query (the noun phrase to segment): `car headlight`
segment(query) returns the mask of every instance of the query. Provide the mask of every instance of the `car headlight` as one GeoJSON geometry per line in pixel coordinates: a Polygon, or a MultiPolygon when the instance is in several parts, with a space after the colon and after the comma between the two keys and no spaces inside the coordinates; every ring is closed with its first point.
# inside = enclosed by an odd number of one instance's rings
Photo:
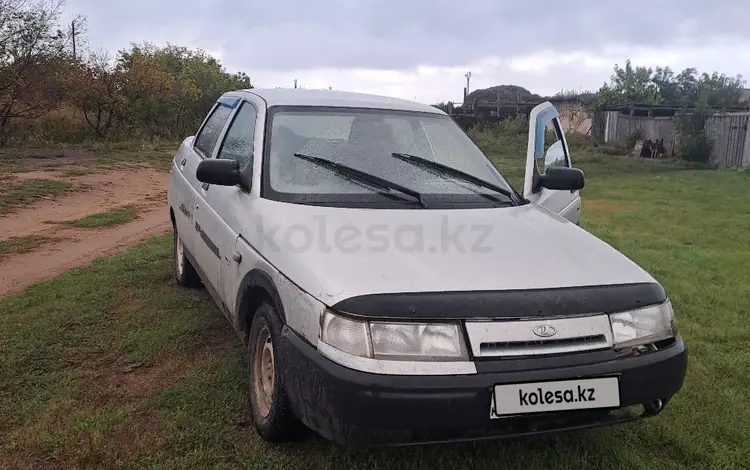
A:
{"type": "Polygon", "coordinates": [[[676,333],[675,318],[671,302],[668,300],[661,304],[630,311],[621,312],[609,315],[612,328],[615,348],[624,348],[652,343],[674,337],[676,333]]]}
{"type": "Polygon", "coordinates": [[[375,321],[364,321],[342,316],[327,310],[322,319],[321,340],[332,347],[356,356],[384,360],[437,361],[468,360],[468,352],[465,346],[461,329],[459,323],[403,323],[375,321]]]}

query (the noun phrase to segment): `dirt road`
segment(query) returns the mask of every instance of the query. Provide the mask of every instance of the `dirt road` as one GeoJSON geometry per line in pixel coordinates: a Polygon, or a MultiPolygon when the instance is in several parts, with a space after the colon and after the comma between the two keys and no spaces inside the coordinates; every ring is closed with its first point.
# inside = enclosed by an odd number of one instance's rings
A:
{"type": "Polygon", "coordinates": [[[25,253],[12,252],[0,253],[0,298],[21,290],[34,283],[54,277],[70,269],[87,265],[97,258],[121,251],[150,237],[168,232],[170,225],[166,207],[167,173],[147,166],[134,166],[126,170],[106,170],[80,176],[65,176],[65,172],[37,171],[11,174],[11,183],[17,185],[27,180],[41,179],[65,181],[72,184],[74,189],[52,199],[38,199],[30,205],[17,208],[11,214],[0,214],[0,242],[32,236],[44,238],[45,242],[25,253]],[[74,228],[64,223],[127,205],[137,207],[137,218],[129,223],[98,228],[74,228]]]}

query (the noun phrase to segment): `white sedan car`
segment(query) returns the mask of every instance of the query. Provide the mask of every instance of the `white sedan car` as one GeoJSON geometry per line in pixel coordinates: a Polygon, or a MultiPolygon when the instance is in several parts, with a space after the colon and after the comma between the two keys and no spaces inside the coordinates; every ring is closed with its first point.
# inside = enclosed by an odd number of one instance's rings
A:
{"type": "Polygon", "coordinates": [[[175,156],[169,183],[169,210],[174,229],[174,270],[180,286],[205,286],[246,344],[251,416],[257,430],[266,440],[288,439],[305,426],[338,443],[357,445],[386,445],[481,439],[573,430],[657,415],[682,387],[687,365],[686,346],[676,330],[673,309],[664,289],[653,277],[616,250],[578,226],[584,175],[574,167],[555,107],[545,102],[531,112],[524,187],[518,192],[449,116],[434,107],[397,99],[331,91],[251,89],[226,93],[217,102],[194,137],[186,137],[175,156]]]}

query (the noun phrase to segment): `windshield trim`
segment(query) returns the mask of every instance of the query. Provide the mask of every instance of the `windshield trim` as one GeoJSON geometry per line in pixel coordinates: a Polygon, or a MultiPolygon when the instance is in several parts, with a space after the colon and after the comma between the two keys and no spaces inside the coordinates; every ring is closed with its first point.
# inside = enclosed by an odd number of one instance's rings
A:
{"type": "MultiPolygon", "coordinates": [[[[423,116],[431,118],[451,120],[465,135],[481,154],[494,172],[509,187],[511,192],[519,196],[519,202],[524,200],[507,178],[492,163],[487,156],[470,136],[449,116],[445,114],[414,110],[404,110],[385,108],[345,106],[277,105],[267,107],[264,126],[263,149],[260,184],[260,197],[266,199],[280,202],[309,205],[323,205],[332,207],[379,208],[392,209],[403,208],[403,203],[378,194],[353,194],[349,195],[316,193],[309,196],[301,193],[287,193],[274,190],[270,181],[270,143],[272,136],[272,124],[275,114],[281,112],[334,112],[338,111],[383,114],[418,116],[423,116]]],[[[507,205],[500,202],[494,204],[487,201],[468,200],[452,193],[443,197],[437,196],[435,203],[431,202],[434,196],[430,198],[430,208],[446,208],[467,209],[497,207],[513,207],[513,203],[507,205]]]]}

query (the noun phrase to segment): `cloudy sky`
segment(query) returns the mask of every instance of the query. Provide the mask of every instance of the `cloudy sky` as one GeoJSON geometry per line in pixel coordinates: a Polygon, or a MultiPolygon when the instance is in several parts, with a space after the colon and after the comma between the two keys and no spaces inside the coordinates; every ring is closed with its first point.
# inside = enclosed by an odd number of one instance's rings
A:
{"type": "Polygon", "coordinates": [[[637,65],[668,65],[677,70],[688,67],[750,77],[750,11],[745,0],[648,0],[611,1],[493,0],[244,0],[68,0],[65,7],[66,17],[76,13],[86,15],[89,47],[115,52],[133,42],[169,43],[204,49],[220,59],[229,71],[245,71],[257,87],[292,87],[295,77],[304,88],[326,88],[383,94],[432,103],[451,100],[460,101],[467,71],[472,71],[471,89],[500,84],[518,84],[544,96],[563,89],[594,90],[607,80],[615,63],[622,63],[629,57],[637,65]]]}

